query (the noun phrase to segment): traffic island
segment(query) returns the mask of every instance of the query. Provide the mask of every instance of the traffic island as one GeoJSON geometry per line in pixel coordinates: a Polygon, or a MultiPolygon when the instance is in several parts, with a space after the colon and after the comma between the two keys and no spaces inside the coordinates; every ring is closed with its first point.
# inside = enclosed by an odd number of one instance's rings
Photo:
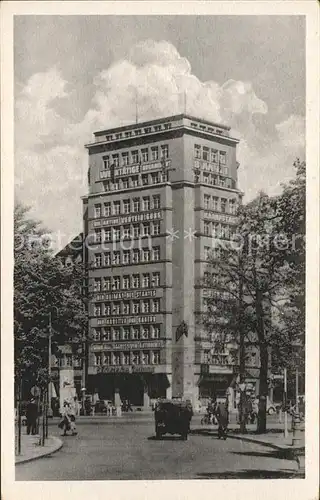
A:
{"type": "Polygon", "coordinates": [[[24,433],[21,437],[21,452],[18,456],[16,449],[15,463],[16,465],[38,459],[51,454],[59,450],[63,445],[62,440],[58,438],[53,436],[49,436],[45,441],[44,445],[39,444],[40,440],[40,435],[24,435],[24,433]]]}

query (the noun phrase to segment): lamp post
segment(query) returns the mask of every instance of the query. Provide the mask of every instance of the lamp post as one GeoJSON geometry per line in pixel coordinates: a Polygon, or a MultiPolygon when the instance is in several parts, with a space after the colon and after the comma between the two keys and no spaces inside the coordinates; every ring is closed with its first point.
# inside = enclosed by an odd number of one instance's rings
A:
{"type": "MultiPolygon", "coordinates": [[[[49,379],[48,386],[48,416],[52,417],[52,402],[51,404],[52,398],[52,390],[51,373],[52,375],[51,368],[52,346],[52,314],[50,310],[49,315],[49,328],[48,349],[48,381],[49,379]]],[[[57,317],[58,315],[58,310],[57,306],[52,306],[56,311],[57,317]]]]}

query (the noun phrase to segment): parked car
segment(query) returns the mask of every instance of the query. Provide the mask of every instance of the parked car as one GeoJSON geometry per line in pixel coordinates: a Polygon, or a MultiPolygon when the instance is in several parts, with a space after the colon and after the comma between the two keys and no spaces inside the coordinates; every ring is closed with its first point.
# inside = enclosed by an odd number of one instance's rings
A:
{"type": "Polygon", "coordinates": [[[193,413],[192,404],[188,401],[171,400],[165,399],[158,401],[155,410],[155,428],[156,438],[159,439],[166,433],[173,434],[180,434],[183,440],[187,440],[188,434],[190,431],[190,424],[193,413]]]}

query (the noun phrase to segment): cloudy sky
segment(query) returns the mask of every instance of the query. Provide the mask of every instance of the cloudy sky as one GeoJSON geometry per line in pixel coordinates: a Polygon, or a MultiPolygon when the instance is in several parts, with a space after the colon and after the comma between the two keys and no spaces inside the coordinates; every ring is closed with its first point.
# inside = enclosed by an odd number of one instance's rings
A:
{"type": "Polygon", "coordinates": [[[298,156],[304,159],[305,131],[305,18],[296,16],[20,16],[15,18],[15,164],[16,199],[32,207],[32,214],[43,221],[47,228],[60,235],[62,245],[81,230],[82,195],[86,193],[87,155],[84,144],[92,141],[92,133],[100,129],[135,122],[135,97],[137,93],[140,120],[183,112],[183,93],[187,93],[187,111],[197,116],[228,124],[241,140],[238,150],[240,188],[244,191],[248,202],[261,189],[272,195],[280,191],[281,185],[293,176],[292,161],[298,156]]]}

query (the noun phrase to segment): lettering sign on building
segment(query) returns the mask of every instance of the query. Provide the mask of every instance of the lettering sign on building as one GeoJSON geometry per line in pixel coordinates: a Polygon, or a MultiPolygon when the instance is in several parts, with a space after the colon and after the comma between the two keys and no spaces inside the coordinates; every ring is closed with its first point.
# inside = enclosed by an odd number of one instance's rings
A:
{"type": "Polygon", "coordinates": [[[139,222],[158,220],[162,219],[162,211],[154,211],[156,212],[142,213],[129,215],[116,217],[95,221],[93,222],[93,226],[96,227],[114,225],[121,225],[139,222]]]}
{"type": "Polygon", "coordinates": [[[94,296],[94,300],[96,301],[117,300],[146,298],[150,298],[158,296],[156,288],[151,290],[128,291],[115,292],[98,294],[94,296]]]}
{"type": "Polygon", "coordinates": [[[153,373],[156,369],[152,366],[102,366],[97,368],[98,373],[108,373],[112,374],[117,373],[153,373]]]}
{"type": "Polygon", "coordinates": [[[230,215],[224,214],[220,214],[213,212],[209,211],[205,211],[204,214],[204,219],[209,219],[214,221],[232,224],[237,224],[238,220],[237,217],[230,215]]]}
{"type": "Polygon", "coordinates": [[[122,325],[135,324],[152,323],[156,323],[157,321],[157,317],[155,316],[142,316],[140,317],[134,316],[130,317],[120,317],[110,318],[98,319],[97,323],[99,324],[97,325],[122,325]]]}
{"type": "Polygon", "coordinates": [[[147,341],[145,342],[141,341],[137,342],[133,341],[131,342],[127,342],[121,343],[117,342],[113,343],[105,343],[95,344],[91,345],[91,352],[95,352],[111,350],[128,350],[151,349],[160,348],[164,347],[164,341],[147,341]]]}
{"type": "MultiPolygon", "coordinates": [[[[167,168],[171,165],[171,160],[167,159],[162,165],[161,161],[150,163],[146,163],[142,165],[139,164],[135,165],[118,168],[114,169],[114,177],[118,177],[122,176],[133,175],[143,172],[155,170],[162,170],[164,167],[167,168]]],[[[107,179],[111,178],[111,170],[101,170],[100,173],[100,179],[107,179]]]]}

